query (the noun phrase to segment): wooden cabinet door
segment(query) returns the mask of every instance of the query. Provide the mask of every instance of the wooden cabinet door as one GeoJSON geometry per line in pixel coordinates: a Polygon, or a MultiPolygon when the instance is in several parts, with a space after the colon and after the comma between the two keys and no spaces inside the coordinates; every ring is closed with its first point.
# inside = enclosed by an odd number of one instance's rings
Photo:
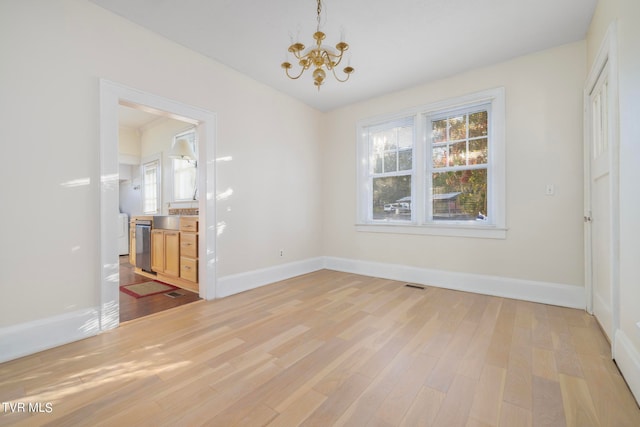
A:
{"type": "Polygon", "coordinates": [[[165,274],[177,277],[180,275],[180,233],[177,231],[164,231],[164,272],[165,274]]]}
{"type": "Polygon", "coordinates": [[[196,282],[198,281],[198,261],[191,258],[183,257],[181,259],[181,272],[180,276],[184,279],[189,281],[196,282]]]}
{"type": "Polygon", "coordinates": [[[158,272],[163,272],[165,268],[164,261],[165,257],[165,253],[164,246],[165,248],[164,237],[164,230],[154,229],[151,232],[151,267],[153,271],[158,272]]]}
{"type": "Polygon", "coordinates": [[[130,224],[130,234],[129,239],[130,243],[129,252],[129,263],[134,266],[136,266],[136,248],[135,229],[136,231],[135,225],[137,224],[133,220],[130,224]]]}
{"type": "Polygon", "coordinates": [[[198,242],[196,233],[181,232],[180,241],[180,248],[181,246],[180,255],[182,256],[192,258],[194,259],[197,258],[198,248],[197,246],[198,242]]]}
{"type": "Polygon", "coordinates": [[[180,218],[180,231],[193,232],[198,232],[198,218],[196,217],[186,217],[184,216],[180,218]]]}

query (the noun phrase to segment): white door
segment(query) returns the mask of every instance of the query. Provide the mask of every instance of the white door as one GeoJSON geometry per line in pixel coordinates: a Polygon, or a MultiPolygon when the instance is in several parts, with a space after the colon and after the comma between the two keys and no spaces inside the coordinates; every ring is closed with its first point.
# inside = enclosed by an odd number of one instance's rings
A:
{"type": "Polygon", "coordinates": [[[600,324],[610,342],[612,342],[613,332],[612,262],[611,173],[610,153],[611,143],[610,138],[609,67],[605,64],[598,78],[589,95],[589,102],[587,114],[590,114],[590,145],[589,149],[590,167],[589,185],[591,212],[591,268],[593,313],[600,324]]]}

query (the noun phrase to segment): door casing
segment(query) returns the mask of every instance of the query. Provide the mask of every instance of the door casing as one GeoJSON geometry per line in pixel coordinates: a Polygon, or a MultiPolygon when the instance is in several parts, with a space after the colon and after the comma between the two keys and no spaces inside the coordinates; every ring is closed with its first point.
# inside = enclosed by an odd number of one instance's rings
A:
{"type": "Polygon", "coordinates": [[[121,105],[130,106],[197,125],[198,137],[201,142],[198,146],[198,188],[201,189],[199,201],[199,271],[198,276],[200,297],[209,300],[216,298],[216,256],[215,197],[208,197],[209,194],[215,194],[215,155],[216,115],[208,111],[106,80],[100,79],[100,246],[100,331],[112,329],[119,325],[119,263],[117,247],[117,222],[119,185],[118,174],[118,110],[121,105]]]}
{"type": "Polygon", "coordinates": [[[592,189],[591,158],[593,138],[593,131],[591,111],[591,95],[602,73],[608,73],[608,94],[607,99],[608,107],[609,167],[609,185],[610,199],[609,213],[610,217],[609,238],[610,247],[609,252],[611,295],[611,319],[607,319],[612,329],[606,332],[611,341],[611,355],[615,360],[615,335],[620,323],[619,316],[620,309],[619,278],[619,131],[617,60],[617,24],[614,20],[610,25],[604,38],[586,81],[583,98],[584,103],[584,210],[585,226],[584,230],[585,252],[585,282],[587,298],[587,310],[590,314],[594,314],[593,306],[594,292],[593,269],[593,241],[591,217],[593,211],[592,200],[592,189]]]}

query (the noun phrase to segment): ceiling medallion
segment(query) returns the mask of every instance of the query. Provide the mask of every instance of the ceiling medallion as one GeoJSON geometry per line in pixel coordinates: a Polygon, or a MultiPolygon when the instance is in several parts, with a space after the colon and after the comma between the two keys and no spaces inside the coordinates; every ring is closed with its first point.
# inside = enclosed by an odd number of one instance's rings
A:
{"type": "Polygon", "coordinates": [[[287,76],[291,79],[298,79],[308,68],[315,67],[313,74],[314,84],[319,90],[326,77],[326,73],[325,69],[332,72],[336,80],[340,82],[346,82],[354,71],[354,67],[348,66],[342,70],[345,74],[345,78],[340,78],[336,73],[336,69],[342,61],[344,53],[350,47],[346,42],[342,41],[335,45],[335,50],[329,46],[321,45],[326,36],[320,29],[320,18],[322,7],[322,0],[317,0],[317,30],[313,35],[315,42],[315,46],[305,51],[305,47],[302,43],[296,42],[289,46],[288,51],[292,53],[298,61],[298,64],[301,68],[298,75],[292,76],[289,72],[293,65],[287,61],[282,63],[281,66],[285,71],[287,76]]]}

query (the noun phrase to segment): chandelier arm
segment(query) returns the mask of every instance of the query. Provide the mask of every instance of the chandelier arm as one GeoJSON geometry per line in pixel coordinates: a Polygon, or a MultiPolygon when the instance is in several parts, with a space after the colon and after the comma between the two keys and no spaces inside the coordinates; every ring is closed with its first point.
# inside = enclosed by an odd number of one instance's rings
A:
{"type": "Polygon", "coordinates": [[[338,50],[337,52],[339,53],[335,53],[325,50],[330,57],[334,59],[341,60],[344,56],[346,49],[342,50],[338,50]]]}
{"type": "Polygon", "coordinates": [[[346,78],[342,79],[340,79],[336,73],[335,68],[330,69],[332,70],[334,77],[336,80],[342,83],[342,82],[346,82],[349,78],[350,76],[351,75],[347,73],[346,76],[346,78]]]}
{"type": "Polygon", "coordinates": [[[341,62],[344,56],[342,51],[339,55],[331,55],[330,53],[330,56],[337,59],[334,64],[334,67],[339,65],[341,62]]]}
{"type": "Polygon", "coordinates": [[[340,64],[343,58],[343,54],[342,51],[339,55],[333,54],[325,50],[323,50],[321,54],[326,68],[331,70],[340,64]]]}
{"type": "Polygon", "coordinates": [[[322,62],[325,67],[330,70],[333,68],[332,64],[332,60],[330,54],[325,50],[320,51],[320,53],[322,60],[322,62]]]}
{"type": "Polygon", "coordinates": [[[296,76],[295,77],[290,75],[288,69],[285,69],[285,74],[286,72],[287,77],[294,80],[300,78],[306,69],[307,68],[303,68],[305,67],[301,68],[300,73],[296,76]]]}

